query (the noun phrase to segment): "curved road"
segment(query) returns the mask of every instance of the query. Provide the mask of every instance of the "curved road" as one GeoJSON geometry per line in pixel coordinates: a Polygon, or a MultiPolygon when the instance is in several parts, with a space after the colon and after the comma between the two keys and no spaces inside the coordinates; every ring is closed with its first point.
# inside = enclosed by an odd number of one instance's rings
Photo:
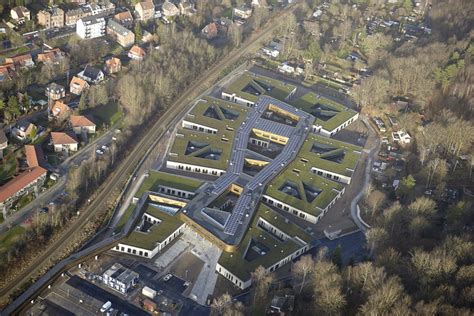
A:
{"type": "MultiPolygon", "coordinates": [[[[221,60],[200,76],[181,96],[153,125],[142,137],[131,152],[122,162],[101,187],[99,192],[92,202],[79,216],[73,225],[69,225],[60,237],[50,244],[46,250],[32,261],[30,265],[0,290],[0,298],[5,299],[17,288],[26,281],[36,276],[38,272],[51,264],[51,259],[60,254],[75,234],[82,231],[86,224],[96,216],[96,211],[102,209],[108,197],[116,190],[121,190],[122,185],[131,174],[135,168],[151,150],[153,146],[163,135],[169,129],[174,127],[170,124],[176,117],[185,113],[192,104],[192,100],[204,91],[218,79],[222,71],[238,62],[240,58],[260,48],[261,41],[273,35],[273,31],[277,29],[280,23],[272,23],[268,22],[265,27],[254,34],[240,47],[221,60]]],[[[271,19],[282,21],[295,10],[296,6],[280,13],[271,19]]]]}
{"type": "Polygon", "coordinates": [[[365,233],[368,227],[361,220],[357,211],[357,204],[366,190],[369,184],[370,180],[370,173],[374,156],[378,152],[380,148],[380,139],[376,131],[375,131],[365,115],[360,115],[361,119],[367,127],[371,136],[375,138],[375,141],[373,145],[370,149],[364,149],[364,152],[368,153],[365,172],[365,179],[360,191],[354,198],[351,202],[351,216],[353,220],[360,230],[365,233]]]}

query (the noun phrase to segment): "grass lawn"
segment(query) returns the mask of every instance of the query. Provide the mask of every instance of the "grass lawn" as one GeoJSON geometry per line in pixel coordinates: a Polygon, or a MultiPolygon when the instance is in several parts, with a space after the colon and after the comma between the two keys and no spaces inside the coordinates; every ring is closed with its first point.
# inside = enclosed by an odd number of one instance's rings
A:
{"type": "Polygon", "coordinates": [[[5,233],[1,234],[0,237],[0,251],[4,250],[9,248],[13,242],[19,238],[25,231],[25,230],[26,229],[21,226],[15,226],[5,233]]]}
{"type": "Polygon", "coordinates": [[[113,125],[118,122],[121,118],[122,114],[120,111],[118,104],[114,103],[109,103],[106,105],[100,106],[93,108],[84,110],[83,114],[92,115],[96,122],[99,128],[102,128],[105,124],[109,126],[113,125]]]}
{"type": "Polygon", "coordinates": [[[114,231],[115,233],[119,233],[123,228],[127,222],[131,215],[135,207],[135,205],[131,204],[122,216],[117,226],[114,231]]]}
{"type": "Polygon", "coordinates": [[[15,206],[18,211],[28,204],[34,199],[33,194],[23,195],[16,203],[15,206]]]}
{"type": "Polygon", "coordinates": [[[3,162],[0,167],[0,183],[1,183],[10,178],[15,173],[18,163],[16,157],[16,155],[12,152],[5,157],[4,158],[3,162]]]}

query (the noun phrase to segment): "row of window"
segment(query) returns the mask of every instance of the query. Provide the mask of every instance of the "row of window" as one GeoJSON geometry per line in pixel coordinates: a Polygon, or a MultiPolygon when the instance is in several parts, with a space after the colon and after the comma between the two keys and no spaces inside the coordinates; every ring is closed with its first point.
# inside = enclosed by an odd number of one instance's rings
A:
{"type": "Polygon", "coordinates": [[[330,179],[332,179],[338,181],[340,180],[340,176],[330,174],[326,172],[325,174],[323,171],[314,169],[311,169],[312,172],[320,176],[325,176],[330,179]]]}
{"type": "Polygon", "coordinates": [[[182,191],[168,188],[162,187],[160,187],[159,190],[160,193],[164,193],[170,195],[186,198],[187,198],[192,195],[192,194],[182,191]]]}
{"type": "Polygon", "coordinates": [[[306,214],[281,203],[272,199],[268,198],[264,196],[262,199],[263,201],[269,203],[267,204],[273,205],[287,212],[289,212],[296,216],[300,216],[299,217],[304,219],[306,218],[306,214]]]}
{"type": "Polygon", "coordinates": [[[192,129],[195,130],[199,131],[200,132],[204,132],[212,134],[217,134],[217,131],[216,130],[206,129],[200,126],[199,127],[196,125],[192,125],[192,129]]]}
{"type": "Polygon", "coordinates": [[[199,173],[217,175],[221,175],[225,172],[222,171],[210,170],[206,168],[202,168],[202,170],[198,167],[194,167],[194,170],[192,167],[179,164],[178,167],[179,170],[191,171],[199,173]]]}

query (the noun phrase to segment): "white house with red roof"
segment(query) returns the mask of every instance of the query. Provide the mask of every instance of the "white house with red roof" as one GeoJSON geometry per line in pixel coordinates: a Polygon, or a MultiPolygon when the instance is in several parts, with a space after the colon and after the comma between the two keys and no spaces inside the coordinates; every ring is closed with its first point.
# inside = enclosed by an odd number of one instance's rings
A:
{"type": "Polygon", "coordinates": [[[62,152],[77,151],[78,149],[78,141],[75,136],[74,134],[67,132],[51,132],[51,137],[55,152],[62,152]]]}
{"type": "Polygon", "coordinates": [[[84,132],[88,134],[94,134],[96,131],[96,125],[91,119],[86,116],[78,115],[72,115],[70,118],[70,122],[72,127],[75,134],[81,134],[84,132]]]}

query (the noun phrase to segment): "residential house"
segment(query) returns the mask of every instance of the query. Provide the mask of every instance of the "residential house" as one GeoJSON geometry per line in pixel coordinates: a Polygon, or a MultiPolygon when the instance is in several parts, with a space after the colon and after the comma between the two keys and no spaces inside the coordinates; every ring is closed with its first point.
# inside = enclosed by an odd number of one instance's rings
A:
{"type": "Polygon", "coordinates": [[[283,46],[282,44],[278,42],[272,41],[262,49],[265,54],[272,57],[277,58],[282,50],[283,50],[283,46]]]}
{"type": "Polygon", "coordinates": [[[6,81],[11,79],[14,76],[15,72],[14,65],[12,64],[5,64],[0,66],[0,82],[6,81]]]}
{"type": "Polygon", "coordinates": [[[283,62],[278,66],[278,70],[283,73],[300,75],[304,73],[304,65],[290,62],[283,62]]]}
{"type": "Polygon", "coordinates": [[[100,70],[91,66],[87,65],[84,70],[79,73],[78,77],[86,81],[90,84],[96,84],[104,80],[106,78],[105,77],[104,73],[100,70]]]}
{"type": "Polygon", "coordinates": [[[233,10],[234,19],[235,18],[239,18],[243,20],[246,20],[251,17],[252,13],[252,9],[249,7],[245,5],[241,5],[243,6],[235,7],[233,10]]]}
{"type": "Polygon", "coordinates": [[[77,22],[81,19],[92,15],[92,11],[90,7],[86,6],[83,6],[69,10],[65,13],[65,23],[67,26],[71,26],[76,25],[77,22]]]}
{"type": "Polygon", "coordinates": [[[49,118],[52,119],[61,120],[61,121],[65,119],[70,115],[71,111],[70,107],[64,103],[60,101],[56,101],[53,105],[49,110],[49,118]]]}
{"type": "Polygon", "coordinates": [[[204,37],[209,40],[216,38],[218,35],[217,23],[213,22],[208,24],[202,29],[201,33],[203,36],[204,37]]]}
{"type": "Polygon", "coordinates": [[[189,1],[185,0],[181,0],[178,6],[180,14],[186,16],[192,16],[196,11],[193,6],[193,4],[189,1]]]}
{"type": "Polygon", "coordinates": [[[129,50],[128,55],[128,57],[133,60],[137,60],[139,61],[144,59],[146,55],[145,51],[140,47],[136,45],[135,45],[129,50]]]}
{"type": "Polygon", "coordinates": [[[53,82],[47,86],[45,92],[45,94],[49,101],[50,100],[55,101],[65,97],[65,87],[55,83],[53,82]]]}
{"type": "Polygon", "coordinates": [[[144,2],[140,2],[135,5],[135,10],[139,19],[143,21],[150,20],[148,19],[154,18],[155,12],[155,7],[153,2],[151,1],[142,1],[144,2]]]}
{"type": "Polygon", "coordinates": [[[66,132],[51,132],[51,137],[55,152],[62,152],[77,151],[78,149],[78,142],[74,134],[66,132]]]}
{"type": "Polygon", "coordinates": [[[79,19],[76,24],[76,34],[83,39],[91,39],[100,37],[106,35],[106,23],[105,18],[97,16],[89,16],[84,18],[79,19]]]}
{"type": "Polygon", "coordinates": [[[70,93],[80,96],[84,90],[88,89],[90,86],[86,81],[78,77],[74,76],[71,81],[70,84],[70,93]]]}
{"type": "Polygon", "coordinates": [[[392,140],[401,144],[409,144],[411,141],[411,137],[406,131],[400,130],[396,132],[393,132],[392,135],[392,140]]]}
{"type": "Polygon", "coordinates": [[[162,5],[162,12],[165,17],[172,17],[176,16],[180,14],[180,11],[176,5],[172,3],[167,0],[162,5]]]}
{"type": "Polygon", "coordinates": [[[13,134],[14,136],[15,134],[18,139],[23,140],[29,137],[29,138],[33,138],[36,134],[37,128],[34,124],[26,120],[21,120],[23,121],[18,122],[16,126],[13,130],[13,134]]]}
{"type": "Polygon", "coordinates": [[[111,15],[115,12],[115,4],[110,1],[106,0],[108,1],[104,1],[97,3],[91,3],[87,5],[91,10],[93,15],[104,17],[111,15]]]}
{"type": "Polygon", "coordinates": [[[122,66],[121,61],[119,58],[113,57],[108,59],[107,59],[105,63],[104,70],[108,75],[116,73],[120,71],[122,66]]]}
{"type": "Polygon", "coordinates": [[[123,294],[128,293],[138,282],[139,278],[139,274],[122,266],[121,264],[115,263],[107,270],[103,273],[102,278],[103,283],[109,287],[123,294]]]}
{"type": "Polygon", "coordinates": [[[37,57],[37,62],[41,62],[45,64],[59,64],[65,57],[65,53],[58,48],[54,48],[54,49],[44,51],[44,52],[38,54],[37,57]]]}
{"type": "Polygon", "coordinates": [[[10,14],[11,18],[16,22],[21,22],[28,21],[31,19],[31,15],[29,10],[24,6],[18,6],[11,9],[10,14]]]}
{"type": "Polygon", "coordinates": [[[55,27],[60,28],[64,26],[64,16],[65,18],[64,11],[60,8],[56,6],[52,7],[47,10],[42,10],[37,13],[38,24],[46,28],[53,28],[55,27]]]}
{"type": "Polygon", "coordinates": [[[20,55],[13,57],[5,58],[5,64],[11,64],[19,68],[30,68],[35,66],[33,59],[31,54],[22,54],[24,55],[20,55]]]}
{"type": "Polygon", "coordinates": [[[4,217],[6,217],[6,212],[12,205],[16,201],[21,197],[28,194],[33,193],[38,194],[39,189],[44,183],[46,178],[47,170],[39,166],[38,166],[27,169],[19,175],[15,177],[7,183],[0,187],[0,208],[3,212],[4,217]]]}
{"type": "Polygon", "coordinates": [[[142,35],[141,42],[146,43],[153,42],[155,40],[155,36],[151,33],[145,30],[144,30],[142,35]]]}
{"type": "Polygon", "coordinates": [[[130,11],[128,10],[126,10],[126,11],[115,14],[113,18],[119,23],[122,25],[127,28],[131,28],[133,25],[133,17],[130,11]]]}
{"type": "Polygon", "coordinates": [[[25,151],[27,163],[30,168],[38,167],[40,166],[42,167],[46,165],[46,162],[44,158],[44,154],[42,149],[40,145],[25,145],[25,151]]]}
{"type": "Polygon", "coordinates": [[[91,134],[95,134],[96,130],[96,125],[91,119],[86,116],[78,115],[72,115],[70,118],[70,123],[72,127],[75,134],[80,134],[84,133],[91,134]]]}
{"type": "Polygon", "coordinates": [[[133,45],[135,41],[135,34],[124,26],[113,19],[109,19],[107,25],[107,35],[108,35],[114,39],[117,43],[123,47],[129,47],[133,45]]]}

